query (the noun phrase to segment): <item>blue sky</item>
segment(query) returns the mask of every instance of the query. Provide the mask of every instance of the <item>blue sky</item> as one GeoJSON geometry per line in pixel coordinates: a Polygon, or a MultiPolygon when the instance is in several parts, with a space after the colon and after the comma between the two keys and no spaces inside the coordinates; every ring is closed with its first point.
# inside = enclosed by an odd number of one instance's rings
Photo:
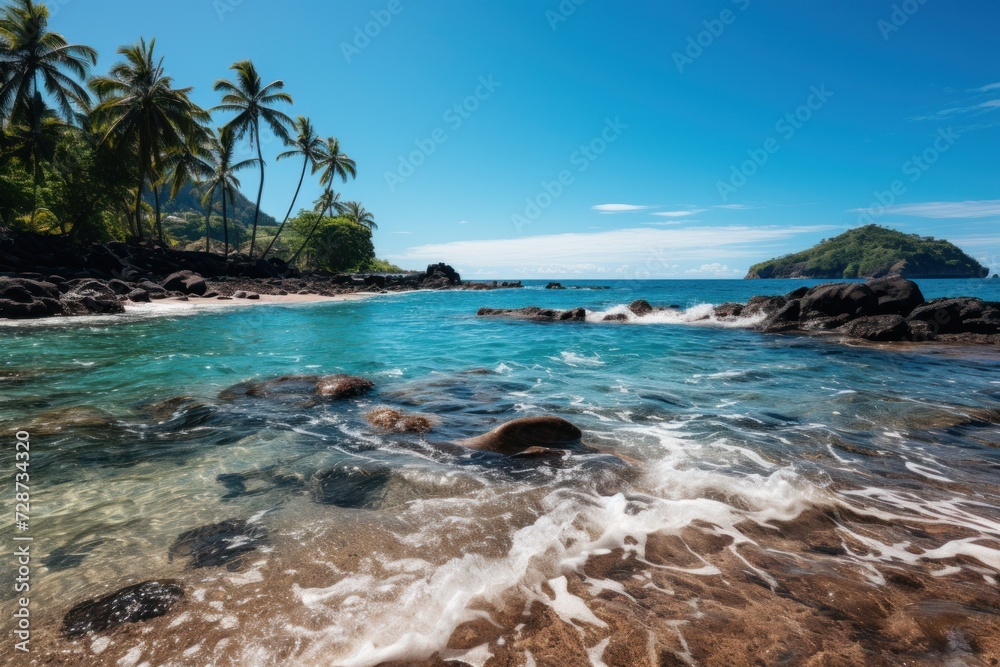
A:
{"type": "MultiPolygon", "coordinates": [[[[236,59],[251,58],[266,80],[283,79],[296,104],[288,112],[310,116],[321,134],[337,136],[359,167],[359,177],[342,187],[342,198],[359,200],[377,216],[377,253],[411,269],[446,260],[469,277],[740,278],[754,262],[803,248],[867,221],[952,240],[996,271],[1000,269],[1000,44],[996,38],[1000,7],[993,0],[807,3],[794,0],[646,0],[622,3],[593,0],[508,0],[504,2],[421,0],[322,2],[318,0],[63,0],[53,3],[53,29],[100,50],[99,72],[111,65],[118,45],[154,36],[168,72],[206,108],[218,102],[211,85],[236,59]]],[[[300,165],[272,160],[282,147],[265,141],[268,170],[263,209],[280,218],[288,207],[300,165]]],[[[308,205],[319,193],[319,184],[308,182],[302,202],[308,205]]],[[[256,179],[247,173],[243,191],[255,194],[256,179]]]]}

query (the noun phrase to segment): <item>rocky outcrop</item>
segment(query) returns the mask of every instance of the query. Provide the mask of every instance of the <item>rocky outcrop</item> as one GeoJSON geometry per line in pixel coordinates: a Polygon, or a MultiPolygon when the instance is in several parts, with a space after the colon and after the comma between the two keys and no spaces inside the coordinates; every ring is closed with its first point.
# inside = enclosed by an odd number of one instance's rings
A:
{"type": "Polygon", "coordinates": [[[70,609],[64,616],[61,631],[66,638],[76,638],[87,634],[104,632],[125,624],[144,621],[165,615],[184,595],[183,589],[178,582],[166,580],[164,581],[150,581],[124,588],[104,597],[82,602],[70,609]]]}
{"type": "Polygon", "coordinates": [[[343,375],[334,375],[320,378],[316,386],[316,392],[318,396],[338,400],[362,396],[372,391],[375,387],[374,383],[365,378],[343,375]]]}
{"type": "Polygon", "coordinates": [[[552,416],[542,416],[519,419],[507,423],[483,435],[469,439],[458,441],[457,444],[475,450],[492,452],[508,456],[527,456],[544,455],[553,450],[566,450],[571,445],[580,441],[582,437],[582,431],[567,420],[552,416]]]}
{"type": "Polygon", "coordinates": [[[581,308],[564,311],[540,308],[532,306],[518,309],[504,309],[482,308],[476,313],[480,317],[490,317],[541,322],[586,322],[586,310],[581,308]]]}
{"type": "Polygon", "coordinates": [[[374,383],[364,378],[340,374],[328,376],[308,375],[288,375],[265,380],[253,380],[240,383],[223,390],[218,397],[224,400],[233,400],[241,397],[258,398],[275,398],[290,397],[296,399],[309,396],[327,399],[339,400],[357,397],[368,393],[374,389],[374,383]]]}

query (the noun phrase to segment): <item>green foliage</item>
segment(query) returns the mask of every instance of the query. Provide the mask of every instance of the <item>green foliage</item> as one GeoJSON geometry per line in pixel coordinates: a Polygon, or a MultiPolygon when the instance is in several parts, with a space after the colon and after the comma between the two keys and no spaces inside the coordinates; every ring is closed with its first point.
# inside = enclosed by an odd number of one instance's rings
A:
{"type": "Polygon", "coordinates": [[[318,223],[302,254],[302,264],[311,268],[340,273],[358,271],[363,269],[376,261],[375,252],[370,229],[340,217],[335,218],[325,217],[318,220],[318,214],[314,212],[302,211],[298,217],[289,221],[290,233],[281,237],[279,243],[286,243],[293,247],[298,247],[306,239],[314,225],[318,223]]]}
{"type": "Polygon", "coordinates": [[[359,272],[381,274],[400,274],[409,272],[398,266],[393,264],[387,260],[381,259],[373,259],[358,267],[359,272]]]}
{"type": "Polygon", "coordinates": [[[751,267],[749,277],[773,278],[796,277],[829,278],[863,278],[878,277],[895,273],[909,277],[982,277],[987,272],[978,262],[947,241],[907,234],[875,225],[869,225],[846,232],[833,239],[825,240],[809,250],[764,262],[751,267]]]}

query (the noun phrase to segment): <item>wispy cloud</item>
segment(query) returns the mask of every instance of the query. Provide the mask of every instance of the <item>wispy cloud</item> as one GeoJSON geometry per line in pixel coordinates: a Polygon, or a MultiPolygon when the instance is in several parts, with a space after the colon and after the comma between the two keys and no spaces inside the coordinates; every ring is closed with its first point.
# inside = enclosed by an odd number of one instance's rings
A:
{"type": "Polygon", "coordinates": [[[592,207],[592,210],[607,214],[640,211],[648,210],[657,207],[651,206],[624,204],[600,204],[592,207]]]}
{"type": "Polygon", "coordinates": [[[462,225],[469,224],[467,220],[463,220],[456,223],[462,225]]]}
{"type": "Polygon", "coordinates": [[[688,210],[666,211],[653,213],[653,215],[671,218],[681,218],[686,217],[700,213],[705,212],[705,209],[695,208],[697,209],[688,210]]]}
{"type": "Polygon", "coordinates": [[[978,103],[945,109],[934,113],[916,116],[911,119],[917,121],[942,120],[954,117],[992,111],[1000,108],[1000,99],[993,99],[978,103]]]}
{"type": "Polygon", "coordinates": [[[737,269],[730,269],[729,265],[718,263],[712,263],[710,264],[704,264],[699,268],[686,270],[684,273],[688,275],[695,276],[730,277],[735,274],[742,275],[744,271],[737,269]]]}
{"type": "Polygon", "coordinates": [[[980,88],[974,90],[973,92],[989,92],[995,90],[1000,90],[1000,82],[996,82],[998,83],[989,84],[980,88]]]}
{"type": "Polygon", "coordinates": [[[588,233],[569,233],[505,239],[456,242],[413,247],[394,259],[414,263],[445,261],[467,272],[503,273],[512,277],[528,277],[534,275],[600,273],[594,267],[610,271],[620,266],[675,265],[697,270],[718,263],[765,259],[784,249],[783,242],[801,235],[825,233],[837,227],[827,225],[804,225],[800,226],[765,226],[687,227],[672,229],[635,228],[588,233]]]}
{"type": "MultiPolygon", "coordinates": [[[[981,201],[947,202],[933,202],[898,205],[886,207],[883,212],[900,215],[936,219],[964,219],[1000,216],[1000,200],[983,200],[981,201]]],[[[857,213],[874,213],[872,209],[853,209],[848,212],[857,213]]]]}

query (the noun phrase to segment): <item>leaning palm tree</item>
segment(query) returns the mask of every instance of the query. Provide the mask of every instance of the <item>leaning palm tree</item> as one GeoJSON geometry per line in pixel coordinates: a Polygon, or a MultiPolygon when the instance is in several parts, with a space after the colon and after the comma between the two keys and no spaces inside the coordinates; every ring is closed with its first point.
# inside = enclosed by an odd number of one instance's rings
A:
{"type": "MultiPolygon", "coordinates": [[[[213,171],[207,182],[207,191],[203,198],[203,204],[207,204],[210,217],[215,193],[221,190],[225,254],[228,259],[229,246],[227,196],[230,204],[234,204],[234,194],[241,185],[235,174],[256,165],[257,159],[252,158],[238,162],[234,162],[236,138],[231,127],[227,126],[219,129],[217,139],[211,140],[211,147],[206,161],[213,171]]],[[[208,218],[206,218],[206,245],[208,248],[208,218]]]]}
{"type": "Polygon", "coordinates": [[[248,134],[252,147],[256,145],[260,174],[260,178],[251,238],[250,259],[253,260],[264,181],[264,163],[261,146],[260,128],[262,120],[279,139],[287,143],[289,139],[288,127],[293,124],[289,116],[271,106],[277,103],[292,103],[292,97],[283,91],[284,82],[278,79],[265,86],[252,61],[246,60],[235,63],[229,68],[236,73],[235,81],[220,79],[214,84],[214,90],[224,93],[221,104],[214,109],[237,114],[227,125],[233,129],[237,141],[248,134]]]}
{"type": "Polygon", "coordinates": [[[355,161],[342,151],[338,139],[331,137],[321,144],[316,164],[317,170],[322,170],[320,182],[327,187],[331,187],[336,178],[340,177],[345,184],[348,177],[356,178],[357,174],[355,161]]]}
{"type": "MultiPolygon", "coordinates": [[[[170,199],[175,199],[182,189],[189,184],[194,187],[213,175],[214,171],[213,165],[209,162],[212,146],[211,142],[212,136],[207,128],[199,127],[197,132],[193,132],[187,137],[184,148],[169,155],[166,160],[167,177],[164,181],[170,184],[170,199]]],[[[208,249],[208,235],[209,221],[211,209],[209,208],[206,217],[206,253],[208,249]]],[[[162,227],[157,213],[157,227],[162,237],[162,227]]]]}
{"type": "Polygon", "coordinates": [[[49,9],[43,4],[37,4],[31,0],[14,0],[0,12],[0,127],[6,133],[12,124],[21,124],[30,129],[28,137],[31,141],[29,150],[34,182],[32,220],[37,208],[37,193],[40,177],[39,155],[44,141],[44,122],[49,113],[44,95],[54,102],[58,112],[68,124],[77,118],[77,110],[86,109],[89,104],[89,94],[75,79],[85,80],[91,66],[97,63],[97,53],[92,47],[69,44],[62,35],[48,31],[49,9]]]}
{"type": "Polygon", "coordinates": [[[100,99],[93,113],[96,121],[105,130],[101,145],[131,156],[138,163],[138,180],[135,199],[135,218],[138,237],[142,241],[141,211],[143,190],[148,180],[152,185],[163,172],[163,163],[166,156],[184,149],[187,136],[199,133],[199,126],[209,120],[209,115],[189,99],[190,88],[174,89],[172,78],[165,74],[161,60],[154,59],[155,39],[148,43],[143,39],[137,44],[122,47],[117,51],[126,60],[113,66],[108,75],[91,79],[90,86],[100,99]]]}
{"type": "Polygon", "coordinates": [[[350,201],[343,204],[342,209],[342,213],[345,218],[354,223],[367,228],[369,231],[378,229],[375,219],[373,214],[365,209],[359,202],[354,201],[350,201]]]}
{"type": "Polygon", "coordinates": [[[287,213],[274,237],[261,255],[262,260],[266,257],[276,243],[289,219],[301,190],[307,168],[312,165],[314,174],[317,169],[317,162],[321,155],[322,142],[316,133],[311,121],[307,117],[299,116],[295,122],[296,136],[292,143],[293,149],[277,155],[277,160],[299,156],[303,157],[303,164],[299,182],[287,213]]]}
{"type": "Polygon", "coordinates": [[[317,215],[316,219],[306,236],[301,246],[288,263],[294,265],[298,258],[308,245],[323,219],[328,213],[332,215],[335,212],[339,214],[343,211],[343,206],[339,200],[339,193],[334,193],[332,189],[328,187],[314,203],[314,211],[317,215]]]}

